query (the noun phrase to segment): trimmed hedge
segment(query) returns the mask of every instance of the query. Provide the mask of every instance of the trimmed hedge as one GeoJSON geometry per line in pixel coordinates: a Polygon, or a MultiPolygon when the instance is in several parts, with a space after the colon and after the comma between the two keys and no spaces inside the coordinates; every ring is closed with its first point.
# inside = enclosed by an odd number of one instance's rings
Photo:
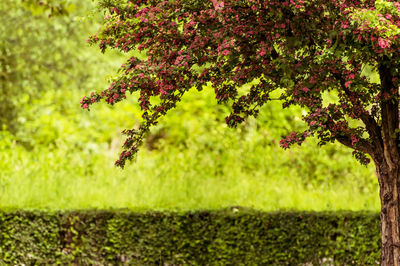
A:
{"type": "Polygon", "coordinates": [[[183,213],[159,212],[137,213],[122,210],[106,211],[34,212],[28,211],[0,212],[0,263],[11,265],[73,264],[78,265],[300,265],[304,264],[367,265],[378,264],[380,253],[380,241],[379,214],[367,212],[284,212],[268,213],[239,208],[230,208],[218,211],[202,211],[183,213]]]}

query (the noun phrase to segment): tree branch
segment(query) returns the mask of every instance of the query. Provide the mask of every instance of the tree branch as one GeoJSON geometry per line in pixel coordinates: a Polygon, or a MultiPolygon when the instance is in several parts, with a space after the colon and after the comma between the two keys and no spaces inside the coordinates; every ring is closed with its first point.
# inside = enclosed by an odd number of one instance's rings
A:
{"type": "MultiPolygon", "coordinates": [[[[374,147],[375,145],[374,150],[383,153],[383,141],[380,127],[374,118],[370,115],[368,113],[365,109],[364,111],[365,111],[360,117],[361,121],[365,124],[365,128],[373,141],[374,147]]],[[[349,89],[345,86],[345,82],[346,82],[342,74],[338,73],[332,73],[332,74],[339,82],[341,87],[345,93],[348,98],[350,99],[351,95],[351,93],[349,89]]],[[[347,145],[343,143],[344,145],[349,146],[347,145]]]]}
{"type": "Polygon", "coordinates": [[[350,136],[346,135],[339,135],[341,136],[336,136],[335,139],[344,145],[355,150],[362,151],[360,152],[366,153],[374,157],[374,151],[375,153],[374,145],[373,145],[364,139],[360,139],[357,143],[357,145],[355,145],[353,144],[351,139],[350,136]]]}

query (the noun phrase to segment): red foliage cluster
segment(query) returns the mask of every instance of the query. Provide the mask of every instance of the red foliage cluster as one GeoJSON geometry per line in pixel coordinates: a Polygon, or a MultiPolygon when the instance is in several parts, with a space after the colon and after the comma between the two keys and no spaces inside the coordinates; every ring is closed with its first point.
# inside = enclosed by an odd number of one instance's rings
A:
{"type": "MultiPolygon", "coordinates": [[[[218,102],[232,101],[232,112],[225,120],[232,128],[249,116],[256,116],[260,106],[268,102],[272,91],[280,89],[284,107],[298,104],[308,112],[303,118],[309,127],[305,132],[293,133],[281,141],[281,146],[287,148],[294,143],[301,143],[307,136],[316,135],[322,144],[337,140],[355,150],[357,159],[367,163],[368,143],[373,141],[371,131],[379,125],[381,103],[398,97],[399,74],[397,66],[400,59],[400,35],[388,34],[367,21],[358,21],[353,18],[354,11],[375,10],[375,0],[178,0],[170,1],[148,0],[129,0],[121,1],[101,0],[100,5],[108,10],[104,25],[100,32],[89,39],[89,43],[97,43],[103,52],[107,47],[123,51],[142,50],[148,55],[144,61],[132,56],[123,66],[120,74],[107,90],[84,97],[81,103],[84,109],[104,98],[110,105],[125,99],[127,90],[131,93],[138,91],[140,104],[143,111],[143,121],[139,129],[125,130],[127,137],[124,148],[116,165],[123,167],[127,159],[132,159],[150,126],[156,124],[159,117],[175,106],[185,92],[193,88],[201,89],[207,82],[211,82],[218,102]],[[365,76],[363,70],[367,66],[378,71],[389,71],[386,89],[365,76]],[[323,93],[335,90],[338,101],[328,103],[323,100],[323,93]],[[254,84],[246,95],[240,95],[237,87],[250,82],[254,84]],[[160,100],[158,104],[151,103],[151,96],[157,96],[160,100]]],[[[380,14],[379,19],[395,27],[400,27],[400,19],[397,12],[380,14]]],[[[394,6],[400,10],[399,4],[393,2],[394,6]]]]}

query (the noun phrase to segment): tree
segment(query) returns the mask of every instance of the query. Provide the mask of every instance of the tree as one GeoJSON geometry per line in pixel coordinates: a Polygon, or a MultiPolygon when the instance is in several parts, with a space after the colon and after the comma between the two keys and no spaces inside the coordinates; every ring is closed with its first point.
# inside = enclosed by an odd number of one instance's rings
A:
{"type": "Polygon", "coordinates": [[[87,110],[90,105],[103,99],[112,105],[126,98],[127,93],[139,92],[139,100],[143,113],[140,128],[122,131],[127,137],[116,165],[124,167],[126,161],[133,158],[150,127],[156,124],[159,118],[175,107],[184,93],[193,88],[200,90],[209,81],[215,89],[216,99],[220,102],[231,102],[233,111],[226,119],[227,125],[234,127],[250,116],[256,116],[260,106],[274,99],[282,100],[284,108],[293,105],[300,105],[306,112],[303,118],[307,125],[307,131],[292,133],[279,142],[284,149],[295,143],[301,144],[307,137],[316,136],[322,144],[337,141],[354,150],[353,154],[361,163],[366,164],[372,159],[375,164],[380,187],[382,247],[381,260],[382,265],[400,265],[400,134],[399,121],[400,3],[388,0],[174,0],[165,1],[150,0],[102,0],[99,5],[108,11],[103,28],[89,39],[89,43],[97,43],[103,52],[109,47],[126,52],[141,50],[146,57],[130,57],[108,89],[83,98],[80,105],[87,110]],[[245,93],[238,87],[251,82],[251,88],[245,93]],[[271,97],[272,92],[280,94],[278,98],[271,97]]]}
{"type": "MultiPolygon", "coordinates": [[[[81,31],[86,25],[75,23],[73,15],[77,15],[75,9],[86,10],[85,5],[75,0],[60,1],[46,0],[1,0],[0,5],[0,61],[0,131],[5,128],[14,134],[21,132],[21,118],[26,103],[42,97],[45,92],[52,88],[59,89],[66,84],[70,85],[80,80],[87,81],[87,74],[77,66],[84,68],[85,62],[80,56],[76,55],[76,50],[81,44],[79,40],[81,31]]],[[[31,135],[25,139],[32,139],[31,135]]],[[[21,135],[26,134],[26,130],[21,135]]]]}

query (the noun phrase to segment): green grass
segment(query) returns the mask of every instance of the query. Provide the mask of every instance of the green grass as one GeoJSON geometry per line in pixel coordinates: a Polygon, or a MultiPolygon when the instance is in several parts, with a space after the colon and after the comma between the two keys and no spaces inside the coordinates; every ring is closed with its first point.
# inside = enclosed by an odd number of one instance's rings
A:
{"type": "MultiPolygon", "coordinates": [[[[14,164],[7,172],[2,165],[0,207],[5,208],[40,208],[61,209],[106,208],[157,209],[213,209],[236,205],[251,207],[262,210],[294,209],[307,210],[328,210],[349,209],[353,210],[372,209],[379,209],[377,192],[369,188],[361,189],[353,177],[338,183],[305,186],[301,177],[289,168],[271,169],[265,167],[258,169],[243,169],[247,162],[236,159],[224,165],[220,174],[213,171],[218,165],[205,155],[197,156],[188,152],[173,152],[157,154],[142,153],[137,163],[122,171],[113,167],[111,156],[92,158],[96,160],[90,172],[86,172],[83,163],[77,158],[66,158],[66,152],[59,151],[42,155],[27,153],[16,154],[7,160],[2,159],[3,163],[14,164]],[[202,165],[195,165],[195,161],[203,161],[202,165]]],[[[285,160],[282,154],[275,154],[275,160],[285,160]]],[[[266,157],[266,164],[271,163],[272,155],[266,157]]],[[[369,174],[368,168],[364,173],[369,174]]]]}

